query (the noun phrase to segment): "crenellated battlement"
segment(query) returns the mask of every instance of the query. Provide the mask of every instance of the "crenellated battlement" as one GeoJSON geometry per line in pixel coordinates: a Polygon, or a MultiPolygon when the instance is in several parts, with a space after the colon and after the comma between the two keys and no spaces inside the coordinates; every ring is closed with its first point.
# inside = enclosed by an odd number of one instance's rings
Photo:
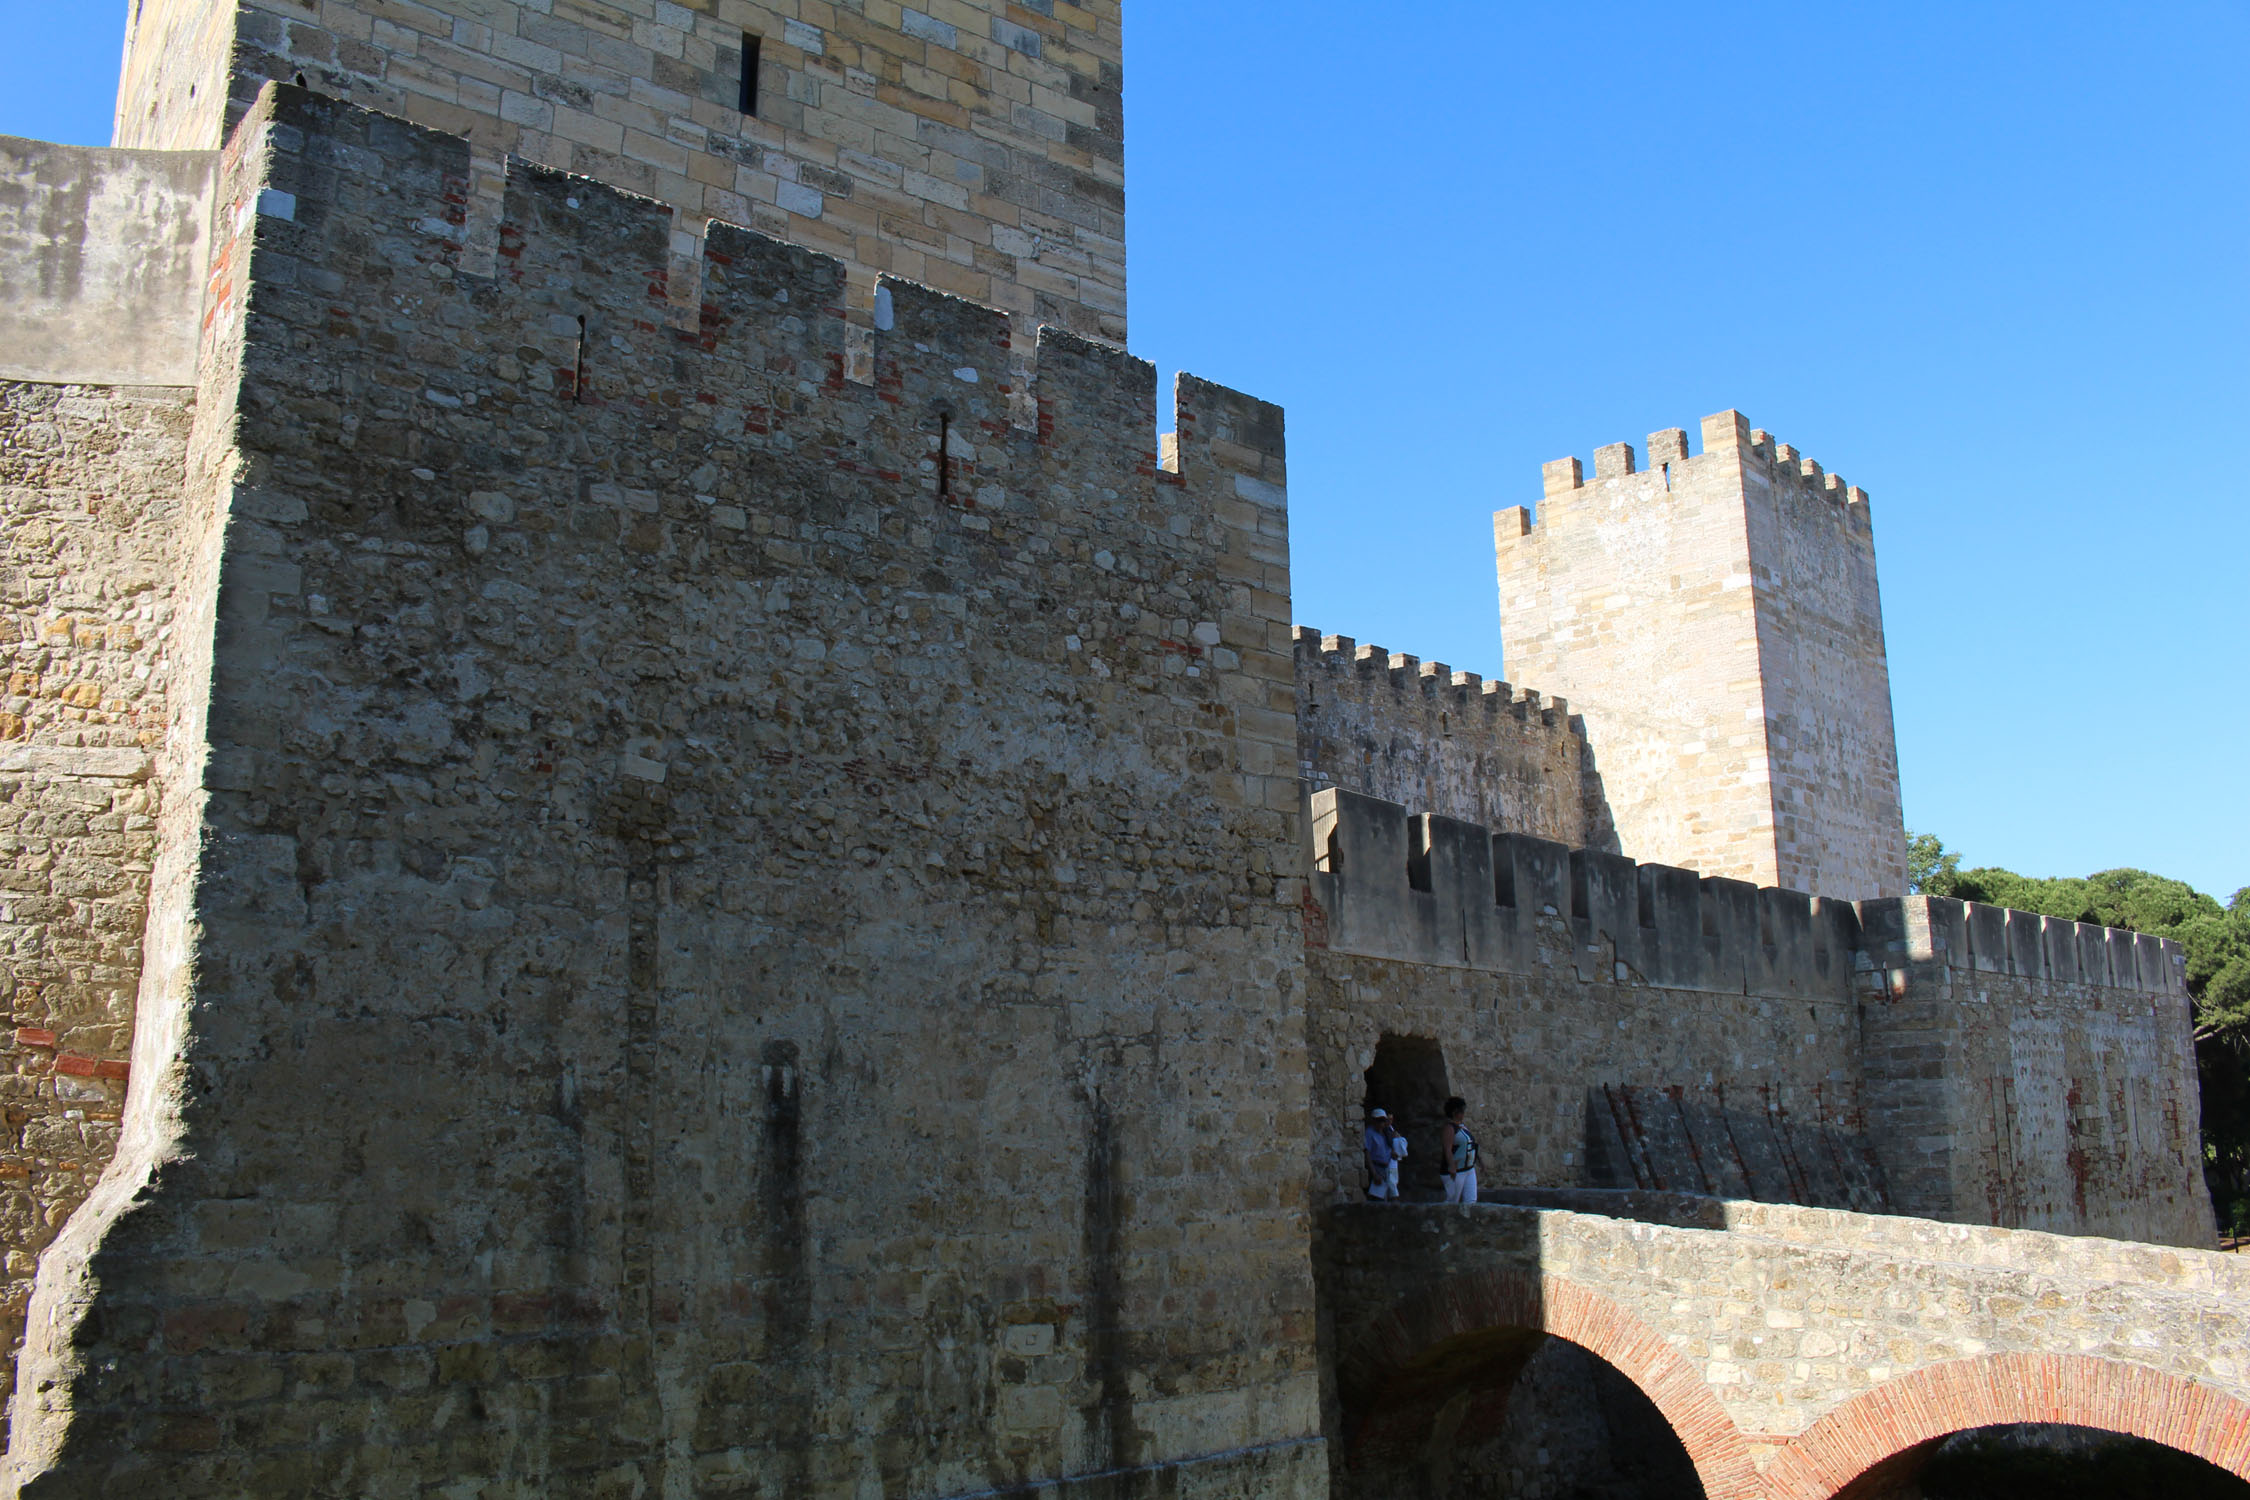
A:
{"type": "Polygon", "coordinates": [[[1823,509],[1805,514],[1827,514],[1860,537],[1872,538],[1868,494],[1760,429],[1751,428],[1740,412],[1729,410],[1705,417],[1700,424],[1701,451],[1691,453],[1686,429],[1670,428],[1648,434],[1644,466],[1629,441],[1596,448],[1591,479],[1577,456],[1551,460],[1542,466],[1542,497],[1536,514],[1528,507],[1505,508],[1496,515],[1496,536],[1501,543],[1541,536],[1540,522],[1571,513],[1574,505],[1603,495],[1616,500],[1653,500],[1695,490],[1702,481],[1748,478],[1805,502],[1824,501],[1823,509]]]}
{"type": "Polygon", "coordinates": [[[1541,500],[1495,513],[1494,530],[1506,671],[1567,693],[1586,723],[1620,842],[1631,853],[1768,884],[1826,889],[1855,900],[1903,892],[1906,860],[1868,495],[1728,409],[1702,419],[1698,452],[1683,427],[1649,434],[1645,467],[1629,442],[1596,449],[1591,479],[1576,456],[1545,464],[1541,500]]]}
{"type": "Polygon", "coordinates": [[[1941,898],[1913,897],[1843,902],[1670,867],[1409,811],[1393,802],[1332,788],[1311,793],[1308,822],[1311,895],[1325,915],[1328,948],[1407,962],[1528,975],[1553,962],[1564,932],[1579,980],[1776,997],[1902,996],[1913,982],[1974,985],[1979,975],[2006,975],[2064,986],[2127,991],[2185,1002],[2179,945],[2152,936],[1941,898]]]}
{"type": "MultiPolygon", "coordinates": [[[[788,447],[793,419],[825,400],[871,398],[890,407],[914,404],[922,439],[914,450],[873,449],[847,461],[867,474],[933,491],[964,512],[983,506],[1000,449],[1067,449],[1176,484],[1177,461],[1157,457],[1155,367],[1115,346],[1043,325],[1025,362],[1009,313],[891,275],[878,279],[871,329],[851,325],[846,261],[814,249],[716,220],[701,238],[693,326],[679,326],[674,207],[606,183],[513,158],[507,161],[498,253],[489,276],[476,267],[462,197],[473,164],[467,140],[281,85],[270,85],[280,180],[235,183],[218,221],[242,240],[241,254],[217,256],[210,305],[221,314],[250,281],[288,281],[297,262],[319,260],[329,218],[382,220],[390,246],[463,291],[489,285],[524,309],[518,336],[507,349],[466,346],[452,353],[453,381],[432,380],[427,399],[450,410],[551,401],[557,408],[639,406],[698,416],[755,447],[788,447]],[[300,160],[292,148],[347,119],[358,148],[300,160]]],[[[1164,451],[1186,448],[1245,476],[1237,496],[1269,511],[1281,506],[1280,412],[1270,405],[1183,374],[1164,451]]]]}
{"type": "Polygon", "coordinates": [[[1424,661],[1411,654],[1390,652],[1380,645],[1359,643],[1347,635],[1325,635],[1313,627],[1298,625],[1292,631],[1299,672],[1316,672],[1335,682],[1361,684],[1385,681],[1400,695],[1415,694],[1428,701],[1444,701],[1461,710],[1479,710],[1492,717],[1506,716],[1562,729],[1583,739],[1583,724],[1572,719],[1565,698],[1543,699],[1540,692],[1451,667],[1442,661],[1424,661]]]}
{"type": "Polygon", "coordinates": [[[1598,845],[1610,832],[1597,783],[1589,780],[1585,725],[1566,700],[1343,636],[1298,626],[1293,630],[1299,774],[1307,789],[1334,787],[1431,809],[1486,826],[1598,845]]]}

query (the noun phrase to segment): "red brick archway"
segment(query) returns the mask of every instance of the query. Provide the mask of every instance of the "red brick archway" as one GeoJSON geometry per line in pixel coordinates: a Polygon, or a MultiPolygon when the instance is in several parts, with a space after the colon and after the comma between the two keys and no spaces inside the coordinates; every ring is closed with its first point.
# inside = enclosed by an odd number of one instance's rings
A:
{"type": "Polygon", "coordinates": [[[1357,1330],[1347,1357],[1359,1370],[1338,1372],[1349,1384],[1401,1369],[1450,1340],[1493,1330],[1517,1329],[1550,1335],[1584,1347],[1626,1376],[1650,1399],[1683,1443],[1710,1500],[1752,1500],[1763,1492],[1761,1482],[1738,1429],[1700,1376],[1656,1330],[1607,1297],[1563,1278],[1499,1271],[1460,1275],[1357,1330]]]}
{"type": "Polygon", "coordinates": [[[2091,1427],[2157,1441],[2250,1479],[2250,1405],[2198,1383],[2130,1363],[2073,1355],[2000,1354],[1933,1365],[1897,1378],[1838,1407],[1778,1451],[1765,1484],[1773,1500],[1832,1500],[1857,1494],[1867,1480],[1902,1456],[1957,1431],[2002,1424],[2053,1423],[2091,1427]]]}

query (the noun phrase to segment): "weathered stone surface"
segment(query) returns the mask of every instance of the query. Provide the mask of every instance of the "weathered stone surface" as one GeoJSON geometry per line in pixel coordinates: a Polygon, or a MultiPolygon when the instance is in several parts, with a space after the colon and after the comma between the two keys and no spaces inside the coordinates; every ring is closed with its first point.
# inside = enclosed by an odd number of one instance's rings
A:
{"type": "Polygon", "coordinates": [[[114,386],[188,386],[194,379],[203,276],[209,258],[214,151],[106,150],[0,136],[0,380],[114,386]]]}
{"type": "Polygon", "coordinates": [[[1850,900],[1903,895],[1907,870],[1887,667],[1867,497],[1727,411],[1703,420],[1703,452],[1690,456],[1683,429],[1651,434],[1645,470],[1626,443],[1600,449],[1591,481],[1574,458],[1548,464],[1536,525],[1522,506],[1495,515],[1504,655],[1511,677],[1567,696],[1586,722],[1595,768],[1624,853],[1702,872],[1850,900]]]}
{"type": "Polygon", "coordinates": [[[6,1253],[1,1298],[9,1379],[36,1260],[112,1157],[124,1097],[159,801],[150,769],[171,712],[172,550],[192,407],[191,390],[0,383],[0,651],[7,691],[0,703],[0,848],[6,852],[6,891],[0,894],[0,992],[6,993],[11,1030],[3,1043],[5,1128],[0,1130],[0,1248],[6,1253]]]}
{"type": "Polygon", "coordinates": [[[611,0],[419,0],[412,4],[306,6],[285,0],[140,0],[131,10],[115,137],[118,146],[211,151],[219,146],[268,81],[300,80],[319,91],[469,139],[473,152],[456,184],[473,264],[487,268],[496,248],[506,161],[512,156],[606,181],[671,205],[677,216],[664,272],[670,283],[668,316],[692,323],[702,262],[695,248],[710,221],[743,225],[833,254],[850,268],[861,320],[878,275],[889,273],[1009,311],[1027,355],[1033,328],[1048,323],[1122,344],[1126,328],[1120,0],[1026,6],[1006,0],[944,0],[927,10],[773,0],[657,4],[611,0]],[[745,48],[755,43],[756,101],[744,112],[745,48]]]}
{"type": "Polygon", "coordinates": [[[2192,1021],[2176,943],[1921,896],[1852,906],[1486,830],[1332,787],[1309,797],[1307,922],[1316,1121],[1316,1195],[1345,1196],[1358,1188],[1357,1127],[1364,1107],[1418,1110],[1435,1132],[1434,1100],[1379,1097],[1366,1074],[1384,1037],[1413,1037],[1440,1050],[1450,1086],[1429,1077],[1421,1088],[1503,1103],[1486,1150],[1488,1184],[1629,1186],[1766,1196],[1836,1207],[1893,1208],[1940,1218],[2208,1247],[2216,1232],[2200,1169],[2192,1021]],[[1669,1098],[1674,1120],[1631,1118],[1640,1096],[1669,1098]],[[1728,1120],[1759,1119],[1747,1143],[1728,1120]]]}
{"type": "Polygon", "coordinates": [[[2089,1425],[2164,1442],[2250,1478],[2250,1266],[2230,1255],[1793,1207],[1721,1203],[1713,1228],[1680,1227],[1531,1207],[1339,1206],[1322,1217],[1318,1265],[1323,1303],[1333,1321],[1340,1494],[1396,1494],[1396,1453],[1432,1454],[1431,1429],[1448,1399],[1509,1379],[1541,1335],[1567,1339],[1608,1361],[1652,1399],[1685,1443],[1713,1500],[1826,1500],[1869,1468],[1927,1439],[1967,1427],[2033,1421],[2089,1425]]]}
{"type": "Polygon", "coordinates": [[[1221,563],[1270,533],[1229,520],[1218,499],[1284,483],[1277,412],[1196,380],[1180,386],[1176,472],[1156,464],[1153,372],[1116,352],[1055,332],[1038,349],[1035,433],[1009,423],[1010,329],[1001,314],[896,283],[871,389],[842,381],[841,265],[737,230],[713,233],[700,336],[663,326],[664,211],[608,188],[526,167],[512,178],[499,281],[467,278],[434,210],[466,163],[463,143],[284,87],[245,122],[222,185],[229,225],[204,368],[232,396],[200,406],[182,527],[185,584],[216,607],[178,627],[203,704],[167,756],[201,788],[168,808],[125,1144],[104,1189],[45,1262],[13,1461],[37,1493],[358,1493],[481,1483],[496,1493],[961,1490],[1192,1462],[1205,1493],[1312,1493],[1322,1475],[1301,1160],[1306,1127],[1286,593],[1223,582],[1221,563]]]}
{"type": "Polygon", "coordinates": [[[1299,770],[1310,792],[1334,786],[1441,816],[1579,847],[1615,847],[1599,786],[1586,780],[1591,770],[1584,730],[1563,704],[1464,672],[1300,626],[1295,631],[1299,770]]]}

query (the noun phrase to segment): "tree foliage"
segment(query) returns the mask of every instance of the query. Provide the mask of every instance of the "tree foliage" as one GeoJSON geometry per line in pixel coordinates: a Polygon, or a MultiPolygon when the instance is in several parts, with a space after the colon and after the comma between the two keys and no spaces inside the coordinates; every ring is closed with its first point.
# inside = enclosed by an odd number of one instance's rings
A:
{"type": "Polygon", "coordinates": [[[1919,894],[1952,897],[2157,935],[2179,942],[2185,956],[2186,982],[2194,1009],[2202,1093],[2207,1165],[2223,1220],[2250,1218],[2250,887],[2236,891],[2226,906],[2181,882],[2136,869],[2114,869],[2083,877],[2040,878],[1990,866],[1960,868],[1960,855],[1947,851],[1936,835],[1909,836],[1909,888],[1919,894]]]}

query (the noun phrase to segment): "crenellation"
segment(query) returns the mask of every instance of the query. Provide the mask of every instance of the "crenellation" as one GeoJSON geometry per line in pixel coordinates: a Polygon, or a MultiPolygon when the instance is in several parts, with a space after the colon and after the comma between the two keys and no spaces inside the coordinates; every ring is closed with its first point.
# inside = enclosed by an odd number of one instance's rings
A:
{"type": "Polygon", "coordinates": [[[1871,529],[1864,495],[1729,410],[1702,420],[1703,452],[1688,455],[1683,428],[1650,435],[1651,466],[1638,472],[1628,443],[1599,449],[1593,481],[1579,481],[1576,459],[1546,464],[1539,510],[1513,506],[1494,515],[1506,671],[1565,691],[1585,719],[1594,764],[1622,846],[1642,855],[1855,899],[1903,890],[1905,850],[1871,529]]]}
{"type": "MultiPolygon", "coordinates": [[[[1962,984],[1995,975],[2168,997],[2180,996],[2178,944],[2151,935],[2075,924],[1989,905],[1936,898],[1850,903],[1630,859],[1611,850],[1578,848],[1558,857],[1555,842],[1485,829],[1451,817],[1411,814],[1397,803],[1331,786],[1312,791],[1308,824],[1328,866],[1313,889],[1329,918],[1330,948],[1443,966],[1484,967],[1471,956],[1483,950],[1448,926],[1486,903],[1471,892],[1531,892],[1580,923],[1578,952],[1608,951],[1646,980],[1687,988],[1781,995],[1801,993],[1813,982],[1839,1000],[1862,993],[1857,974],[1918,964],[1959,971],[1962,984]],[[1409,879],[1404,849],[1440,845],[1425,829],[1443,824],[1454,847],[1487,842],[1492,850],[1431,863],[1429,876],[1409,879]],[[2097,953],[2099,965],[2049,960],[2050,924],[2079,928],[2067,951],[2097,953]],[[1903,936],[1896,923],[1901,911],[1914,918],[1903,936]],[[1555,872],[1566,862],[1567,895],[1555,872]]],[[[1529,964],[1530,947],[1500,943],[1490,950],[1529,964]]],[[[1489,905],[1518,910],[1512,898],[1495,894],[1489,905]]]]}
{"type": "Polygon", "coordinates": [[[1584,482],[1581,461],[1574,457],[1547,462],[1543,467],[1542,474],[1544,496],[1549,499],[1580,489],[1584,482]]]}
{"type": "Polygon", "coordinates": [[[1311,784],[1409,796],[1479,822],[1537,829],[1578,842],[1599,841],[1606,826],[1584,791],[1584,728],[1570,719],[1567,704],[1547,704],[1537,692],[1375,645],[1298,626],[1294,632],[1300,774],[1311,784]]]}

